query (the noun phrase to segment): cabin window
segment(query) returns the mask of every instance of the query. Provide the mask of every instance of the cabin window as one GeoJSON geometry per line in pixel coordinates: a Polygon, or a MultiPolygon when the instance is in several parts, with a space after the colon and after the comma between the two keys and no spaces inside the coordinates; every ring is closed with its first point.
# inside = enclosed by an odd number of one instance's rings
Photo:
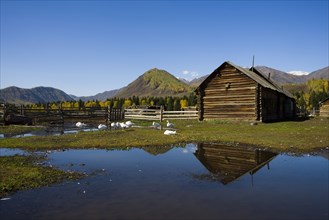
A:
{"type": "Polygon", "coordinates": [[[231,84],[230,82],[225,84],[225,89],[228,90],[230,88],[231,84]]]}

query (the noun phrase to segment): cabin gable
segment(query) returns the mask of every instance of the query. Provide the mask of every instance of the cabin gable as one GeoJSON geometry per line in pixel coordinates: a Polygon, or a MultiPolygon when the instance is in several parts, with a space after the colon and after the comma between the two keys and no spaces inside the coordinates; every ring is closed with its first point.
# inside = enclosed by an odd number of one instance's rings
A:
{"type": "Polygon", "coordinates": [[[257,118],[256,105],[257,105],[256,98],[256,93],[257,83],[244,74],[239,71],[239,70],[228,64],[226,64],[220,68],[216,69],[207,80],[207,82],[203,86],[203,96],[202,100],[203,104],[203,117],[208,119],[221,118],[238,118],[255,119],[257,118]]]}

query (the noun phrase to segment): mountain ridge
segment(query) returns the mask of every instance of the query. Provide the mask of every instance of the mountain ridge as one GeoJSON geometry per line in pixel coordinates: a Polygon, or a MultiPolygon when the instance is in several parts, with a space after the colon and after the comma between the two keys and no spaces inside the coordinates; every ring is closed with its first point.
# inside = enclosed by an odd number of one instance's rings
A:
{"type": "Polygon", "coordinates": [[[63,91],[52,87],[46,87],[42,86],[36,87],[30,89],[20,88],[15,86],[11,86],[0,90],[0,101],[2,102],[6,102],[18,104],[22,104],[45,103],[50,102],[65,101],[73,101],[73,99],[67,94],[63,91]]]}
{"type": "MultiPolygon", "coordinates": [[[[126,86],[119,89],[105,91],[92,96],[81,96],[67,95],[64,91],[51,87],[47,87],[41,86],[28,89],[11,86],[0,90],[0,102],[6,102],[18,104],[23,104],[42,103],[62,101],[72,101],[81,99],[82,101],[95,100],[103,101],[109,98],[115,97],[122,98],[126,98],[134,96],[141,96],[145,97],[150,96],[180,96],[187,95],[203,81],[209,74],[192,80],[189,82],[182,80],[164,70],[154,68],[147,71],[126,86]]],[[[270,74],[270,79],[281,85],[290,84],[301,84],[306,82],[311,79],[319,79],[321,78],[329,80],[329,67],[325,67],[312,72],[307,75],[295,75],[291,74],[265,66],[256,66],[255,68],[259,69],[267,78],[270,74]]]]}
{"type": "MultiPolygon", "coordinates": [[[[286,72],[269,67],[265,66],[256,66],[255,68],[261,71],[267,79],[270,75],[271,80],[275,81],[276,83],[281,85],[288,84],[300,84],[305,83],[309,80],[314,79],[321,79],[321,78],[329,80],[329,66],[313,71],[306,75],[298,75],[290,74],[286,72]]],[[[209,76],[209,74],[197,78],[190,81],[189,85],[197,87],[203,80],[209,76]]]]}
{"type": "Polygon", "coordinates": [[[115,89],[113,90],[105,91],[101,93],[97,93],[96,95],[90,96],[80,96],[70,95],[73,99],[77,101],[81,99],[82,101],[95,100],[104,101],[109,98],[112,97],[113,97],[117,94],[120,89],[115,89]]]}

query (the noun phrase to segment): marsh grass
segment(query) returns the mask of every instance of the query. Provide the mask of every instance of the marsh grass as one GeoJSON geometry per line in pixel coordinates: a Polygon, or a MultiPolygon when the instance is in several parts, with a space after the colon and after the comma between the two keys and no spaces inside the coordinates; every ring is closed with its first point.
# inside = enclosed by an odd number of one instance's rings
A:
{"type": "Polygon", "coordinates": [[[41,187],[42,186],[46,186],[55,183],[61,182],[64,180],[76,179],[80,178],[85,175],[80,173],[74,172],[67,172],[50,167],[44,167],[37,164],[41,162],[45,159],[40,156],[31,155],[27,156],[19,156],[0,156],[0,180],[0,197],[3,197],[9,194],[19,190],[23,190],[41,187]]]}
{"type": "Polygon", "coordinates": [[[43,126],[29,126],[15,125],[12,125],[8,126],[0,126],[0,133],[3,134],[17,134],[27,132],[41,130],[45,129],[45,127],[43,126]]]}
{"type": "Polygon", "coordinates": [[[169,136],[163,134],[166,127],[166,122],[162,122],[163,130],[152,129],[150,126],[153,122],[145,121],[133,121],[137,127],[130,128],[125,130],[112,130],[85,132],[80,132],[76,134],[68,134],[60,136],[36,136],[20,138],[8,138],[0,139],[0,147],[15,148],[21,148],[27,150],[58,149],[69,148],[77,148],[81,149],[88,148],[104,148],[127,147],[156,146],[160,146],[178,143],[203,142],[218,142],[240,144],[254,145],[276,151],[297,151],[306,152],[329,146],[329,118],[316,118],[303,121],[291,121],[272,123],[260,123],[253,125],[247,121],[222,121],[214,120],[208,121],[186,120],[179,120],[173,121],[178,134],[169,136]]]}

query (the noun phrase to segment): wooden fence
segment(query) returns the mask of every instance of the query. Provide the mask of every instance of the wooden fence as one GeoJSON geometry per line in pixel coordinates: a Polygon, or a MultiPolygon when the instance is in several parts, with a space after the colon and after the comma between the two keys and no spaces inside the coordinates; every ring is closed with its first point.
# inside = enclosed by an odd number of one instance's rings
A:
{"type": "Polygon", "coordinates": [[[21,120],[24,125],[26,123],[22,121],[24,117],[32,120],[34,124],[41,122],[52,122],[63,123],[65,119],[78,119],[82,120],[91,119],[96,119],[108,121],[118,121],[124,119],[124,111],[123,109],[103,107],[103,108],[88,107],[78,108],[67,108],[63,107],[53,108],[31,108],[23,106],[24,105],[19,106],[0,104],[0,119],[2,124],[19,123],[21,120]]]}
{"type": "Polygon", "coordinates": [[[164,108],[158,109],[125,109],[125,119],[131,119],[152,120],[158,120],[160,121],[172,119],[198,119],[198,112],[195,107],[191,107],[187,108],[182,109],[184,110],[178,111],[166,111],[162,109],[164,108]]]}
{"type": "Polygon", "coordinates": [[[6,124],[17,123],[21,123],[25,124],[29,119],[35,124],[40,122],[63,123],[65,119],[74,119],[78,120],[97,119],[109,122],[118,121],[126,119],[134,119],[162,121],[172,119],[198,119],[198,112],[195,107],[191,107],[185,108],[180,111],[165,111],[162,106],[160,109],[126,109],[106,107],[100,108],[91,107],[75,108],[68,108],[59,106],[58,108],[29,108],[22,105],[19,106],[0,104],[0,123],[6,124]]]}
{"type": "Polygon", "coordinates": [[[3,125],[5,122],[5,104],[4,103],[0,103],[0,125],[3,125]]]}

